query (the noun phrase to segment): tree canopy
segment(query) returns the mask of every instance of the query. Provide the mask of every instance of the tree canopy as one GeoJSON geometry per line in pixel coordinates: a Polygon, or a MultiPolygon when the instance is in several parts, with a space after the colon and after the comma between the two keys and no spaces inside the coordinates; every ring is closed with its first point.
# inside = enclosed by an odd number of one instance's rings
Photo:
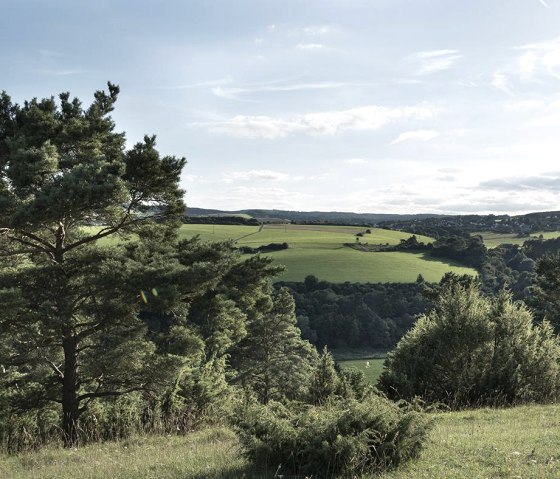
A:
{"type": "Polygon", "coordinates": [[[379,386],[391,397],[408,399],[419,396],[429,401],[442,402],[454,406],[513,403],[529,401],[544,402],[557,398],[560,391],[560,347],[549,323],[544,322],[534,327],[532,314],[524,304],[512,301],[511,293],[504,290],[498,296],[489,298],[480,294],[478,282],[464,278],[448,276],[438,290],[434,306],[430,312],[419,317],[415,325],[401,340],[394,351],[388,355],[379,386]]]}
{"type": "Polygon", "coordinates": [[[173,227],[184,210],[183,192],[178,185],[185,159],[162,155],[155,149],[155,136],[147,136],[128,151],[125,147],[125,135],[116,131],[111,115],[119,92],[118,86],[109,83],[107,91],[97,91],[90,106],[85,109],[77,98],[71,100],[68,92],[60,94],[58,103],[54,98],[26,101],[22,105],[14,104],[5,92],[0,96],[0,255],[5,258],[0,269],[1,333],[6,345],[1,361],[11,374],[11,385],[27,384],[22,393],[32,402],[55,401],[62,405],[65,440],[69,445],[77,440],[77,420],[93,399],[143,389],[162,378],[161,356],[155,357],[155,346],[146,335],[146,326],[137,318],[147,291],[161,289],[162,293],[156,303],[160,305],[173,303],[173,288],[165,288],[174,270],[169,263],[178,263],[161,249],[99,244],[100,239],[114,235],[135,234],[138,242],[164,243],[173,238],[173,227]]]}

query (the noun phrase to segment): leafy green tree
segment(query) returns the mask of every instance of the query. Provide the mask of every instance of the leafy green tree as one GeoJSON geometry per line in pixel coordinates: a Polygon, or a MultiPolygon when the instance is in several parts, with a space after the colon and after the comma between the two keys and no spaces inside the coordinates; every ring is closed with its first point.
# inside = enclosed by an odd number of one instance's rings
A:
{"type": "Polygon", "coordinates": [[[537,320],[541,320],[546,319],[551,323],[557,333],[560,332],[560,255],[545,256],[538,261],[536,270],[537,276],[535,284],[528,302],[534,311],[537,320]]]}
{"type": "Polygon", "coordinates": [[[340,379],[335,367],[335,363],[332,355],[325,346],[318,360],[313,372],[309,390],[312,403],[317,405],[322,403],[328,398],[337,392],[341,385],[340,379]]]}
{"type": "Polygon", "coordinates": [[[124,134],[117,132],[110,116],[120,89],[109,82],[107,91],[96,91],[93,103],[85,109],[79,100],[63,92],[58,105],[54,98],[27,101],[22,105],[14,104],[5,92],[0,97],[0,253],[3,257],[0,269],[0,340],[10,345],[0,361],[15,379],[10,384],[25,391],[26,402],[54,401],[61,404],[65,445],[76,444],[79,417],[95,398],[119,395],[129,391],[146,390],[163,378],[165,356],[158,355],[138,314],[148,299],[158,307],[173,303],[179,296],[170,283],[178,261],[154,245],[171,241],[178,217],[184,213],[183,194],[177,184],[186,159],[160,155],[155,147],[155,137],[148,137],[126,152],[124,134]],[[139,236],[137,247],[100,245],[99,240],[112,236],[125,237],[133,233],[139,236]],[[153,247],[141,246],[150,241],[153,247]]]}
{"type": "Polygon", "coordinates": [[[304,397],[308,388],[312,365],[316,355],[314,348],[306,341],[301,338],[301,331],[297,328],[295,315],[293,298],[285,288],[271,291],[269,286],[263,285],[260,290],[255,290],[252,295],[254,302],[248,311],[247,324],[247,335],[232,352],[232,364],[236,371],[236,381],[256,392],[260,401],[266,404],[271,400],[300,399],[304,397]]]}
{"type": "Polygon", "coordinates": [[[430,312],[420,317],[413,328],[401,340],[394,351],[389,354],[379,385],[390,397],[410,399],[418,395],[429,401],[443,402],[453,406],[511,403],[530,401],[544,402],[555,399],[560,391],[560,346],[548,322],[534,327],[532,313],[521,303],[513,302],[509,292],[503,291],[495,298],[481,296],[477,282],[464,282],[459,278],[455,281],[448,281],[439,289],[439,296],[430,312]]]}

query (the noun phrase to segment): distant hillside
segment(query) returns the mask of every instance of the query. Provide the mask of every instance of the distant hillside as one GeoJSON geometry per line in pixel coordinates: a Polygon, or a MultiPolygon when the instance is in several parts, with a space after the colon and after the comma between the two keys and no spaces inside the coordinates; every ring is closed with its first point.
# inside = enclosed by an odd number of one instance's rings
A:
{"type": "Polygon", "coordinates": [[[521,237],[538,232],[549,232],[560,231],[560,211],[550,211],[548,212],[538,212],[521,215],[463,215],[417,218],[409,219],[399,218],[395,220],[387,220],[377,223],[379,227],[387,228],[417,234],[421,234],[437,238],[451,236],[468,236],[469,234],[487,231],[496,233],[511,234],[516,234],[521,237]]]}
{"type": "Polygon", "coordinates": [[[232,211],[227,211],[192,207],[188,207],[186,213],[186,217],[209,216],[222,216],[229,217],[243,215],[248,215],[265,223],[286,221],[300,223],[309,223],[359,225],[373,225],[382,222],[420,220],[438,217],[442,215],[428,214],[410,214],[406,215],[392,214],[359,213],[345,212],[320,212],[316,211],[308,212],[280,210],[251,209],[232,211]]]}

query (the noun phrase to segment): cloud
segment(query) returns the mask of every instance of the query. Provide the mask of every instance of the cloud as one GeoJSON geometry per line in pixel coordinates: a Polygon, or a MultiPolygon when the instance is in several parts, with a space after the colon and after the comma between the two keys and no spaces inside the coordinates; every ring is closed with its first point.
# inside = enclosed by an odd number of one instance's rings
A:
{"type": "Polygon", "coordinates": [[[526,79],[535,77],[539,73],[544,72],[555,78],[560,78],[560,36],[547,41],[523,45],[514,49],[524,51],[518,59],[519,72],[521,77],[526,79]]]}
{"type": "Polygon", "coordinates": [[[507,78],[503,73],[499,72],[494,72],[491,84],[493,86],[499,90],[509,95],[513,95],[512,89],[507,78]]]}
{"type": "Polygon", "coordinates": [[[476,198],[471,198],[468,202],[462,203],[453,203],[441,204],[440,211],[452,214],[482,214],[497,213],[518,214],[528,212],[543,211],[547,210],[551,206],[545,201],[531,200],[529,199],[525,200],[497,197],[480,197],[476,198]]]}
{"type": "Polygon", "coordinates": [[[556,113],[548,114],[533,118],[524,125],[529,128],[541,128],[556,127],[560,127],[560,112],[556,113]]]}
{"type": "Polygon", "coordinates": [[[507,109],[515,111],[526,110],[531,110],[545,105],[545,102],[542,100],[523,100],[508,104],[506,106],[507,109]]]}
{"type": "Polygon", "coordinates": [[[409,131],[401,133],[396,139],[391,142],[392,145],[400,143],[404,141],[412,140],[427,141],[431,140],[439,136],[439,132],[432,130],[417,130],[413,131],[409,131]]]}
{"type": "Polygon", "coordinates": [[[159,89],[170,90],[174,90],[189,89],[209,87],[224,85],[231,83],[233,81],[231,77],[228,76],[221,79],[213,80],[207,80],[198,82],[176,85],[159,87],[159,89]]]}
{"type": "Polygon", "coordinates": [[[291,209],[298,209],[302,203],[308,201],[313,198],[313,195],[291,190],[287,190],[283,188],[261,187],[251,187],[241,186],[232,188],[225,192],[224,198],[227,204],[238,205],[236,208],[242,208],[253,207],[258,204],[260,208],[291,209]]]}
{"type": "Polygon", "coordinates": [[[435,72],[450,69],[464,56],[457,50],[445,49],[443,50],[422,51],[414,54],[408,57],[409,61],[416,65],[416,69],[413,74],[417,76],[427,75],[435,72]]]}
{"type": "Polygon", "coordinates": [[[533,76],[538,60],[538,56],[532,51],[527,51],[518,58],[518,63],[522,78],[530,78],[533,76]]]}
{"type": "Polygon", "coordinates": [[[275,82],[273,83],[254,84],[226,87],[228,86],[217,86],[212,89],[212,93],[219,97],[238,100],[240,96],[255,93],[282,92],[289,92],[311,90],[336,89],[350,87],[374,86],[372,83],[333,82],[300,83],[286,84],[275,82]]]}
{"type": "Polygon", "coordinates": [[[316,43],[301,43],[296,46],[296,49],[300,50],[311,51],[321,50],[325,48],[326,47],[322,44],[316,43]]]}
{"type": "Polygon", "coordinates": [[[327,25],[322,25],[320,26],[308,26],[301,29],[302,33],[307,36],[315,37],[318,36],[322,36],[330,33],[333,31],[332,27],[331,27],[327,25]]]}
{"type": "Polygon", "coordinates": [[[74,69],[40,69],[42,70],[37,70],[37,73],[45,75],[56,76],[65,76],[78,75],[83,73],[83,71],[82,70],[74,69]]]}
{"type": "Polygon", "coordinates": [[[520,177],[502,178],[485,181],[479,184],[480,188],[502,191],[518,192],[520,190],[536,190],[540,192],[548,191],[551,192],[560,192],[560,172],[553,172],[549,173],[543,174],[537,176],[525,177],[520,177]]]}
{"type": "Polygon", "coordinates": [[[346,131],[372,131],[399,120],[419,120],[432,118],[437,114],[434,107],[426,103],[418,105],[394,108],[372,105],[339,111],[308,113],[287,118],[266,116],[238,115],[229,119],[218,121],[191,123],[190,126],[199,127],[206,127],[210,132],[227,134],[236,137],[258,139],[275,139],[298,133],[309,134],[334,135],[346,131]]]}
{"type": "Polygon", "coordinates": [[[251,181],[256,180],[289,180],[289,175],[282,173],[270,170],[251,170],[249,171],[242,171],[234,172],[229,176],[228,181],[237,180],[247,180],[251,181]]]}
{"type": "Polygon", "coordinates": [[[62,57],[62,53],[58,51],[50,49],[38,49],[39,53],[43,58],[48,59],[62,57]]]}
{"type": "Polygon", "coordinates": [[[345,163],[353,165],[363,165],[368,164],[368,161],[362,158],[353,158],[345,160],[345,163]]]}

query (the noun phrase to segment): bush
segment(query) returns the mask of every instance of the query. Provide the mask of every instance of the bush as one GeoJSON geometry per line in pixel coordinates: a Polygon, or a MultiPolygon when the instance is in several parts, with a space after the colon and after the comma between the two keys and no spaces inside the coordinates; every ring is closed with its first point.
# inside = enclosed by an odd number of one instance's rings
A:
{"type": "Polygon", "coordinates": [[[496,297],[491,299],[482,296],[475,282],[449,281],[441,290],[432,310],[419,318],[414,327],[401,340],[394,351],[389,354],[378,386],[390,397],[408,399],[418,396],[429,402],[442,402],[452,407],[510,404],[528,402],[546,402],[556,399],[560,391],[560,345],[548,322],[534,326],[532,313],[522,304],[513,302],[510,293],[503,291],[496,297]]]}
{"type": "Polygon", "coordinates": [[[245,413],[240,425],[241,436],[248,458],[258,466],[299,474],[311,475],[315,477],[327,477],[351,472],[351,474],[381,472],[417,456],[430,428],[430,424],[422,413],[404,412],[392,402],[375,395],[371,395],[362,401],[332,401],[320,406],[297,406],[291,405],[289,409],[277,403],[272,403],[267,406],[251,406],[245,413]]]}

